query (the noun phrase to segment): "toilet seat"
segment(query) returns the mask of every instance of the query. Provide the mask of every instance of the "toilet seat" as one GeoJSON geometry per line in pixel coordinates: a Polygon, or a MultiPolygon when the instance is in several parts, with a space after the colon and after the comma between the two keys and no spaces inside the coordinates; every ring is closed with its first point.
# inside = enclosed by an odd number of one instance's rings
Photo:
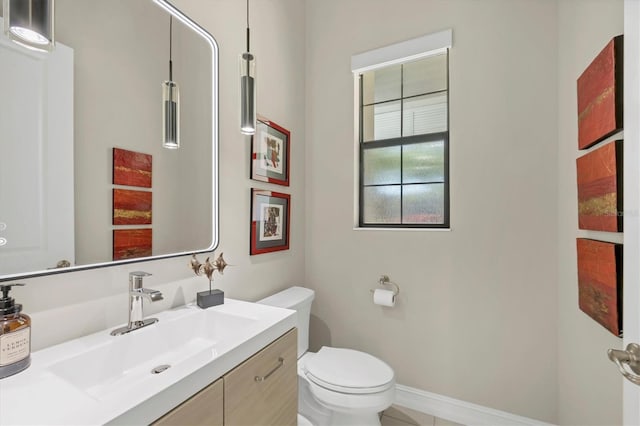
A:
{"type": "Polygon", "coordinates": [[[370,354],[350,349],[326,347],[322,347],[317,353],[304,364],[303,370],[307,378],[316,385],[328,390],[345,394],[372,394],[386,391],[395,384],[394,372],[387,364],[370,354]]]}

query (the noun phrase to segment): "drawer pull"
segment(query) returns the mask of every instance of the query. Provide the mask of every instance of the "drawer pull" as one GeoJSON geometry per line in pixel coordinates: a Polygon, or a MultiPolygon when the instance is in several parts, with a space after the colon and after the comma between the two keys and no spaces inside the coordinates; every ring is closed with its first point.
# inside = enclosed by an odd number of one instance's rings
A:
{"type": "Polygon", "coordinates": [[[278,359],[278,365],[270,371],[264,376],[255,376],[254,379],[256,382],[260,382],[264,381],[274,374],[278,369],[284,365],[284,358],[280,357],[278,359]]]}

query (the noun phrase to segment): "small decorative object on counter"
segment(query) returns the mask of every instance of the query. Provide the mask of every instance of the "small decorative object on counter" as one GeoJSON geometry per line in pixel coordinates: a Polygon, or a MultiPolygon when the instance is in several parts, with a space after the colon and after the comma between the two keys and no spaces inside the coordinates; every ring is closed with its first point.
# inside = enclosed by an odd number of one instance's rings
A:
{"type": "Polygon", "coordinates": [[[204,264],[201,264],[194,253],[190,262],[190,267],[196,275],[200,276],[204,273],[209,281],[209,291],[197,292],[197,302],[198,306],[204,309],[224,303],[224,291],[217,289],[212,289],[213,274],[217,270],[222,275],[224,270],[228,264],[226,262],[223,257],[223,253],[221,253],[212,264],[208,256],[204,264]]]}
{"type": "Polygon", "coordinates": [[[31,320],[29,316],[21,314],[22,304],[16,304],[13,298],[9,297],[9,292],[13,286],[24,286],[24,284],[9,284],[7,285],[0,285],[0,290],[2,293],[0,300],[0,379],[10,376],[28,368],[31,362],[30,356],[31,348],[30,342],[31,320]]]}

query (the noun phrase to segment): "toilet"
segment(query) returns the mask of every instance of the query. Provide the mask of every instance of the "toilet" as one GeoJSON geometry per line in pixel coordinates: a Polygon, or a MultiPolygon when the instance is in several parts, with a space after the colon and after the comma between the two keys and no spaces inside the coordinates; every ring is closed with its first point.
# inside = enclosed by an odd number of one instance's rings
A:
{"type": "Polygon", "coordinates": [[[315,294],[313,290],[301,287],[292,287],[257,302],[266,305],[296,310],[297,314],[296,323],[298,330],[298,354],[299,409],[298,424],[322,426],[327,425],[380,425],[379,414],[393,403],[395,396],[395,374],[390,366],[372,355],[351,349],[327,347],[323,347],[316,353],[308,352],[310,310],[315,294]]]}

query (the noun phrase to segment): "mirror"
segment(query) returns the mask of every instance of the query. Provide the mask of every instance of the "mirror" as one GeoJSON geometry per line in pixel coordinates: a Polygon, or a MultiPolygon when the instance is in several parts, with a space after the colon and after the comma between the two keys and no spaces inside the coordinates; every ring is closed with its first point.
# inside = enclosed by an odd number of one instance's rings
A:
{"type": "Polygon", "coordinates": [[[55,0],[55,29],[56,47],[49,53],[33,52],[9,41],[3,32],[0,40],[0,149],[0,281],[46,274],[168,257],[213,250],[218,243],[217,113],[218,49],[213,37],[165,0],[55,0]],[[162,83],[169,79],[169,57],[171,53],[174,80],[180,88],[180,149],[170,150],[162,147],[162,83]],[[125,175],[125,184],[114,184],[113,173],[125,175]],[[134,177],[142,174],[150,179],[148,188],[134,177]],[[123,224],[114,225],[113,216],[124,217],[123,224]],[[114,147],[120,150],[114,165],[114,147]],[[125,163],[121,164],[119,155],[124,152],[125,163]]]}

